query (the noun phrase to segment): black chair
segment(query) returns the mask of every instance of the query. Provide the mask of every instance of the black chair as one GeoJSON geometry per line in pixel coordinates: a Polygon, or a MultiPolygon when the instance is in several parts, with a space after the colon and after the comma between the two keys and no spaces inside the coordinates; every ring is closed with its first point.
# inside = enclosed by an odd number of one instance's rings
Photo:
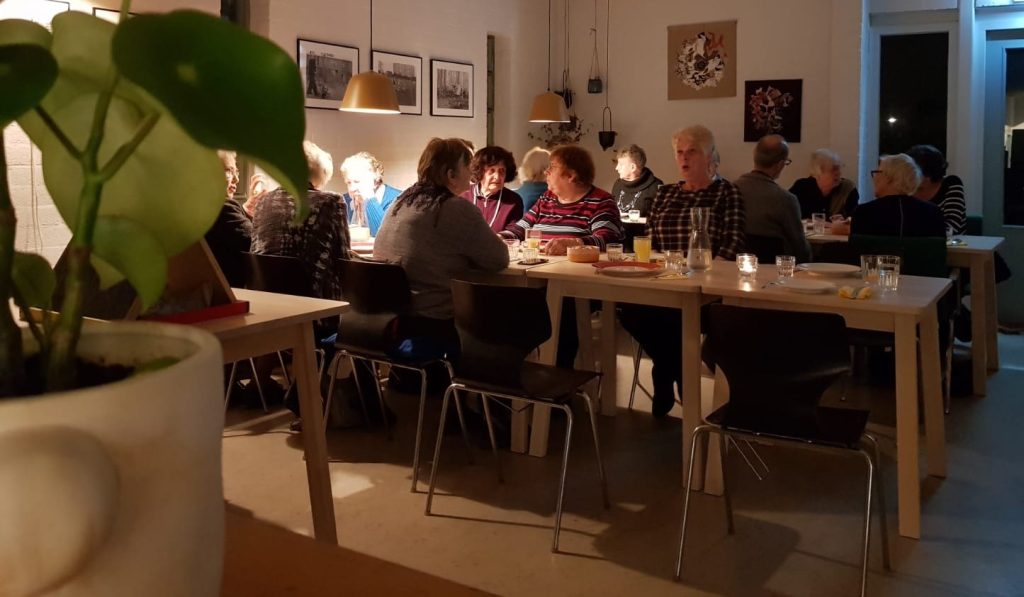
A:
{"type": "MultiPolygon", "coordinates": [[[[327,407],[329,412],[336,377],[342,357],[349,357],[365,416],[366,410],[363,391],[355,367],[358,360],[368,363],[372,371],[386,432],[390,440],[391,432],[386,411],[383,385],[387,380],[381,376],[381,365],[418,372],[421,378],[418,417],[413,460],[412,491],[417,489],[420,458],[420,450],[427,392],[427,368],[437,364],[447,365],[444,359],[436,358],[420,360],[405,359],[395,355],[393,329],[399,318],[411,310],[412,296],[406,273],[401,266],[382,262],[342,259],[337,262],[341,274],[343,299],[348,302],[350,308],[340,319],[335,347],[337,351],[329,369],[331,376],[328,390],[327,407]]],[[[457,403],[457,411],[468,453],[469,442],[461,407],[457,403]]]]}
{"type": "MultiPolygon", "coordinates": [[[[690,450],[695,450],[699,439],[713,432],[718,434],[723,454],[727,454],[725,438],[731,436],[814,449],[861,455],[867,466],[867,479],[861,577],[861,595],[866,587],[873,481],[878,484],[874,491],[879,503],[884,566],[889,570],[889,553],[877,441],[865,432],[869,411],[819,406],[820,398],[825,390],[851,369],[844,319],[837,314],[788,312],[711,304],[705,331],[704,358],[720,366],[729,384],[729,402],[707,417],[707,423],[697,427],[690,450]],[[872,445],[870,454],[864,447],[865,443],[872,445]]],[[[677,580],[681,577],[694,459],[690,458],[675,575],[677,580]]],[[[731,501],[723,465],[724,496],[728,533],[734,533],[731,501]]]]}
{"type": "Polygon", "coordinates": [[[500,482],[502,476],[497,446],[490,417],[489,400],[496,398],[521,400],[535,404],[561,409],[566,414],[567,423],[555,517],[552,551],[558,550],[566,472],[574,420],[570,404],[574,394],[582,397],[588,410],[593,436],[604,505],[609,508],[606,477],[600,451],[593,401],[582,388],[600,373],[567,369],[525,361],[526,357],[551,336],[552,331],[544,289],[488,285],[454,280],[452,286],[456,325],[462,346],[459,359],[452,364],[452,382],[445,394],[435,449],[425,512],[430,515],[449,399],[461,392],[480,392],[500,482]]]}
{"type": "Polygon", "coordinates": [[[756,254],[759,263],[764,264],[775,264],[776,256],[786,254],[783,239],[775,237],[747,234],[745,237],[746,252],[756,254]]]}

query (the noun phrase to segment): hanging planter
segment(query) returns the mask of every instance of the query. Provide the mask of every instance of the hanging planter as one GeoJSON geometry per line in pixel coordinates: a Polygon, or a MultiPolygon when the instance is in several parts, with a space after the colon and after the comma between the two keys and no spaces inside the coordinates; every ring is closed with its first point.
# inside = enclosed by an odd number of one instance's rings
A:
{"type": "Polygon", "coordinates": [[[603,90],[603,82],[600,75],[600,69],[598,49],[597,36],[598,31],[597,26],[597,2],[595,0],[594,5],[594,26],[590,30],[593,40],[592,55],[587,88],[587,92],[591,94],[600,94],[603,90]]]}
{"type": "Polygon", "coordinates": [[[612,121],[612,113],[609,106],[605,106],[602,113],[602,129],[598,134],[599,143],[603,150],[607,150],[614,145],[617,133],[617,132],[613,130],[612,121]],[[605,117],[607,114],[607,127],[605,123],[605,117]]]}

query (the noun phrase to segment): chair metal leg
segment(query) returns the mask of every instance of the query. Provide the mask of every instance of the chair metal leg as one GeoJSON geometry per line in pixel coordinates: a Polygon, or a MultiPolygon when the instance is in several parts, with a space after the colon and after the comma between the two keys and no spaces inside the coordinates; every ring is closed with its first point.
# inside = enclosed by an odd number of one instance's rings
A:
{"type": "Polygon", "coordinates": [[[628,406],[629,410],[633,409],[635,395],[637,387],[639,383],[639,378],[638,380],[640,362],[642,357],[642,348],[640,344],[636,342],[636,349],[633,355],[633,375],[628,406]]]}
{"type": "Polygon", "coordinates": [[[426,400],[427,386],[427,376],[425,370],[421,370],[421,385],[415,441],[412,476],[412,484],[411,491],[416,492],[417,488],[420,458],[420,450],[426,400]]]}
{"type": "Polygon", "coordinates": [[[337,351],[328,369],[330,379],[329,382],[325,402],[323,418],[323,426],[325,434],[327,429],[335,385],[342,354],[337,351]]]}
{"type": "Polygon", "coordinates": [[[565,412],[567,417],[567,423],[559,486],[557,498],[552,552],[557,554],[560,535],[561,522],[565,483],[569,453],[571,444],[573,425],[573,417],[570,406],[562,405],[559,408],[565,412]]]}
{"type": "Polygon", "coordinates": [[[481,394],[481,402],[484,410],[486,423],[496,466],[499,484],[504,482],[500,453],[498,449],[489,406],[489,397],[485,394],[481,394]]]}
{"type": "Polygon", "coordinates": [[[237,366],[237,362],[233,362],[231,368],[228,381],[227,388],[225,392],[224,405],[224,409],[226,413],[229,403],[229,401],[234,384],[237,366]]]}
{"type": "Polygon", "coordinates": [[[252,380],[255,382],[264,412],[269,412],[269,411],[255,365],[253,357],[248,359],[252,373],[252,380]]]}
{"type": "Polygon", "coordinates": [[[874,473],[874,465],[870,456],[867,452],[862,449],[860,453],[864,458],[867,464],[867,476],[865,506],[865,515],[863,533],[862,560],[861,579],[861,589],[860,593],[861,597],[866,596],[866,590],[868,559],[870,539],[871,516],[872,492],[874,473]]]}
{"type": "Polygon", "coordinates": [[[284,379],[286,388],[290,389],[292,381],[289,375],[284,361],[282,351],[278,351],[276,352],[282,371],[282,375],[284,379]]]}
{"type": "MultiPolygon", "coordinates": [[[[734,522],[731,498],[727,471],[728,467],[727,461],[729,441],[725,433],[719,432],[719,438],[720,450],[722,454],[722,474],[723,494],[728,534],[734,534],[734,522]]],[[[738,452],[739,450],[738,444],[736,444],[738,452]]]]}
{"type": "Polygon", "coordinates": [[[461,430],[467,457],[468,464],[474,464],[471,442],[470,442],[461,404],[461,398],[457,389],[452,391],[454,395],[453,397],[457,415],[461,430]]]}
{"type": "Polygon", "coordinates": [[[696,452],[697,442],[703,434],[705,437],[711,428],[707,425],[701,425],[695,429],[691,443],[690,458],[688,464],[686,481],[683,513],[680,528],[679,544],[676,563],[675,574],[675,581],[681,580],[683,558],[685,542],[687,521],[695,459],[693,456],[696,452]]]}
{"type": "Polygon", "coordinates": [[[608,494],[606,473],[601,454],[599,437],[597,427],[596,415],[594,411],[593,399],[585,392],[580,392],[583,398],[587,408],[590,420],[594,442],[600,482],[602,491],[602,496],[605,509],[610,509],[610,502],[608,494]]]}
{"type": "MultiPolygon", "coordinates": [[[[726,436],[726,443],[735,446],[736,450],[740,455],[748,467],[759,481],[763,481],[764,477],[757,469],[749,458],[746,453],[741,447],[740,443],[738,442],[730,436],[726,436]]],[[[746,440],[742,440],[752,451],[767,471],[767,467],[757,452],[753,447],[750,442],[746,440]]]]}
{"type": "Polygon", "coordinates": [[[445,393],[442,404],[440,419],[436,440],[432,464],[425,510],[425,515],[431,515],[432,502],[435,486],[438,466],[443,439],[449,400],[454,390],[454,386],[449,386],[445,393]]]}
{"type": "Polygon", "coordinates": [[[872,453],[875,464],[875,489],[877,500],[882,547],[883,563],[885,570],[891,570],[890,550],[889,548],[886,504],[885,501],[885,494],[882,476],[881,465],[880,450],[877,440],[871,435],[865,434],[864,437],[872,446],[872,453]]]}
{"type": "Polygon", "coordinates": [[[376,382],[378,397],[381,410],[381,414],[387,438],[389,441],[393,440],[393,437],[387,415],[387,409],[384,396],[385,390],[384,384],[381,378],[380,365],[372,361],[371,366],[376,382]]]}
{"type": "MultiPolygon", "coordinates": [[[[368,411],[363,390],[359,381],[360,377],[357,371],[356,362],[357,362],[356,357],[349,355],[350,363],[353,373],[352,373],[356,386],[365,425],[369,428],[370,424],[368,415],[368,411]]],[[[375,369],[373,368],[371,363],[371,371],[374,371],[374,376],[376,377],[375,369]]]]}

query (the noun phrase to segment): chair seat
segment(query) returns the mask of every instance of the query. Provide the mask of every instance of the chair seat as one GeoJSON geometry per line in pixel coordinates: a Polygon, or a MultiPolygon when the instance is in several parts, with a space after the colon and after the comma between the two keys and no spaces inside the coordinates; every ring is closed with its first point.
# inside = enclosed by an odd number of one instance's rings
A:
{"type": "Polygon", "coordinates": [[[824,407],[818,407],[805,417],[794,417],[791,411],[774,416],[770,413],[762,413],[753,420],[748,416],[741,417],[731,416],[727,403],[707,417],[707,422],[728,430],[784,440],[799,441],[852,449],[858,449],[861,436],[865,430],[869,414],[867,410],[824,407]]]}
{"type": "Polygon", "coordinates": [[[388,362],[412,368],[420,369],[443,360],[438,358],[409,359],[393,353],[350,344],[340,341],[335,343],[335,348],[345,352],[357,358],[369,359],[388,362]]]}
{"type": "Polygon", "coordinates": [[[579,388],[599,375],[597,372],[568,369],[530,362],[523,362],[518,379],[510,383],[502,383],[492,379],[479,379],[464,375],[457,370],[453,378],[453,382],[483,393],[490,393],[512,395],[533,400],[562,404],[568,402],[579,388]]]}

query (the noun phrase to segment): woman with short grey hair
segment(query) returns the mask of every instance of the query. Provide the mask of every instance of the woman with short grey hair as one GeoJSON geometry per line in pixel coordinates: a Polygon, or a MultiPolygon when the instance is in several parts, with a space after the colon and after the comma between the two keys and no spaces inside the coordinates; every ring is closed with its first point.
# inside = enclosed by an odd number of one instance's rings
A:
{"type": "Polygon", "coordinates": [[[934,204],[912,197],[921,180],[921,172],[915,162],[907,154],[886,155],[880,158],[878,168],[871,172],[875,191],[876,199],[857,208],[853,215],[851,225],[851,235],[866,235],[912,237],[945,237],[945,223],[941,210],[934,204]]]}
{"type": "Polygon", "coordinates": [[[803,219],[810,218],[813,213],[825,213],[827,217],[837,215],[848,217],[856,208],[860,199],[859,194],[853,182],[842,177],[843,162],[837,153],[829,149],[821,148],[812,153],[810,163],[810,176],[796,180],[789,190],[798,198],[803,219]]]}

